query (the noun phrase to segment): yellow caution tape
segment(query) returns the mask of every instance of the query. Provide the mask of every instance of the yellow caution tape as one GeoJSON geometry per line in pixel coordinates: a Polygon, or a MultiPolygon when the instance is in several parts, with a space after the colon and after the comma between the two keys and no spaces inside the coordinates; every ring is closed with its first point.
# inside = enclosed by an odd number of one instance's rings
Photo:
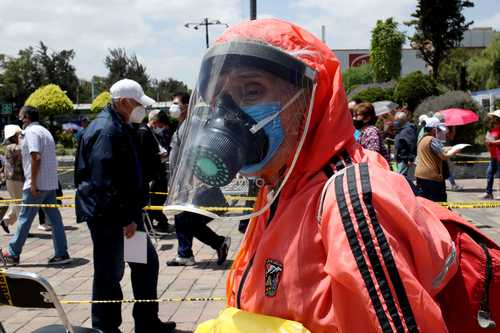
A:
{"type": "Polygon", "coordinates": [[[159,303],[170,302],[186,302],[209,301],[224,301],[227,299],[224,297],[184,297],[182,298],[168,298],[149,300],[137,300],[133,299],[117,300],[93,300],[95,301],[89,300],[61,300],[60,303],[63,304],[103,304],[110,303],[108,304],[115,303],[151,303],[155,302],[159,303]]]}
{"type": "Polygon", "coordinates": [[[500,202],[498,201],[481,201],[479,202],[441,202],[440,204],[445,207],[455,209],[463,209],[482,208],[496,208],[500,207],[500,202]]]}
{"type": "MultiPolygon", "coordinates": [[[[17,203],[13,203],[9,204],[9,203],[0,202],[0,207],[5,206],[31,207],[40,208],[75,208],[75,204],[33,204],[17,203]]],[[[206,207],[202,206],[198,208],[209,211],[220,212],[245,211],[251,211],[254,209],[251,207],[206,207]]],[[[163,211],[165,208],[165,206],[145,206],[142,210],[151,211],[163,211]]]]}
{"type": "MultiPolygon", "coordinates": [[[[13,203],[20,202],[23,200],[21,199],[2,199],[1,201],[0,199],[0,204],[3,203],[13,203]]],[[[76,197],[74,196],[60,196],[62,197],[58,197],[55,199],[62,200],[66,200],[73,199],[76,197]]]]}
{"type": "MultiPolygon", "coordinates": [[[[460,209],[475,208],[495,208],[500,207],[500,201],[479,201],[475,202],[439,202],[439,204],[445,207],[450,208],[460,209]]],[[[0,201],[0,207],[11,206],[27,207],[46,208],[75,208],[75,204],[32,204],[18,203],[19,201],[15,199],[11,200],[6,200],[0,201]]],[[[198,208],[208,211],[219,212],[227,212],[250,211],[255,209],[252,207],[225,207],[203,206],[199,206],[198,208]]],[[[165,206],[146,206],[142,210],[149,211],[163,211],[165,208],[165,206]]]]}
{"type": "Polygon", "coordinates": [[[476,160],[462,161],[458,161],[452,160],[451,162],[454,164],[474,164],[487,163],[491,162],[488,160],[476,160]]]}
{"type": "Polygon", "coordinates": [[[0,269],[0,297],[7,301],[8,304],[12,306],[13,304],[11,295],[8,284],[7,285],[7,280],[4,269],[0,269]]]}

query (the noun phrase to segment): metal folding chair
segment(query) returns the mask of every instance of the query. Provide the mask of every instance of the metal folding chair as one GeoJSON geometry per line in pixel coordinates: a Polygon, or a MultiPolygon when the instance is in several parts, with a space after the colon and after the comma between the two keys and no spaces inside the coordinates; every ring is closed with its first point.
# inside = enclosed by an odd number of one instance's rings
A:
{"type": "Polygon", "coordinates": [[[56,309],[57,313],[63,324],[64,325],[48,325],[35,330],[33,333],[102,333],[101,330],[76,326],[71,325],[68,318],[53,289],[47,280],[34,273],[10,269],[0,269],[0,304],[23,308],[52,308],[56,309]]]}
{"type": "Polygon", "coordinates": [[[151,240],[154,247],[157,248],[159,243],[160,236],[158,235],[154,229],[153,224],[148,214],[144,210],[143,214],[143,218],[147,235],[148,235],[151,240]]]}

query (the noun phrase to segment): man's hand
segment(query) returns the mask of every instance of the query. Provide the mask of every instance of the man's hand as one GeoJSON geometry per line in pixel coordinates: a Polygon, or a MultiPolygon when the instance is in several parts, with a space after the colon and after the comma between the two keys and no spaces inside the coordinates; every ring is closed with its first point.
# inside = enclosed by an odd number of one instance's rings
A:
{"type": "Polygon", "coordinates": [[[35,197],[39,195],[40,193],[37,189],[35,184],[32,183],[30,189],[30,191],[33,197],[35,197]]]}
{"type": "Polygon", "coordinates": [[[132,223],[124,227],[123,228],[124,232],[124,236],[128,239],[132,237],[135,233],[137,229],[137,225],[136,223],[132,223]]]}

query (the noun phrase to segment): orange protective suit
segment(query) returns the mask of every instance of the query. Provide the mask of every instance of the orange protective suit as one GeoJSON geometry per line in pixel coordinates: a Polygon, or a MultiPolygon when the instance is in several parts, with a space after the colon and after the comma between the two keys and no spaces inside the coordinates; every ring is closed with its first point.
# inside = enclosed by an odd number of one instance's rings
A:
{"type": "Polygon", "coordinates": [[[318,82],[311,122],[304,146],[291,176],[271,210],[251,221],[239,253],[228,276],[227,287],[228,305],[252,312],[290,319],[302,323],[312,332],[448,332],[435,296],[456,272],[453,241],[435,214],[414,195],[403,177],[390,171],[386,162],[380,155],[365,150],[354,141],[352,121],[342,83],[340,63],[330,49],[314,36],[295,25],[275,19],[265,19],[242,24],[229,29],[218,39],[217,43],[244,38],[264,41],[291,53],[316,69],[318,82]]]}

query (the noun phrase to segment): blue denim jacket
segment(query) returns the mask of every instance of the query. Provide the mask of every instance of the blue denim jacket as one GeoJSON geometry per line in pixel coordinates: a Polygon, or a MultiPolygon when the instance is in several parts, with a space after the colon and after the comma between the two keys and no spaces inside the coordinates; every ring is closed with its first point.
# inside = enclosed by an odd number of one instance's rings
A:
{"type": "Polygon", "coordinates": [[[139,223],[142,219],[142,209],[145,205],[145,201],[141,169],[137,151],[136,134],[132,126],[124,122],[118,113],[109,104],[87,128],[80,139],[75,164],[76,211],[77,223],[83,222],[106,221],[106,223],[116,223],[125,226],[133,222],[139,223]]]}

